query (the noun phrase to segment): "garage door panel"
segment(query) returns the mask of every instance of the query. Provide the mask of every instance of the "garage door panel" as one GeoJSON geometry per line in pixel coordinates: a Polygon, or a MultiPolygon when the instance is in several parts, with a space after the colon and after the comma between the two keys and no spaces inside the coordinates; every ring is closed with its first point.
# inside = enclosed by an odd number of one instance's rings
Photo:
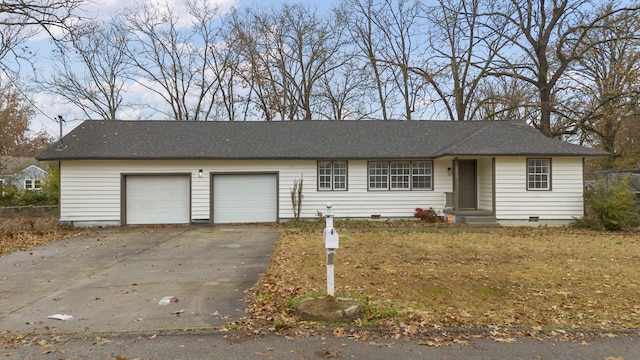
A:
{"type": "Polygon", "coordinates": [[[182,224],[190,222],[190,184],[188,176],[126,176],[126,220],[127,224],[182,224]]]}
{"type": "Polygon", "coordinates": [[[228,175],[213,175],[213,197],[214,223],[236,223],[259,222],[273,222],[277,221],[277,178],[275,174],[228,175]]]}

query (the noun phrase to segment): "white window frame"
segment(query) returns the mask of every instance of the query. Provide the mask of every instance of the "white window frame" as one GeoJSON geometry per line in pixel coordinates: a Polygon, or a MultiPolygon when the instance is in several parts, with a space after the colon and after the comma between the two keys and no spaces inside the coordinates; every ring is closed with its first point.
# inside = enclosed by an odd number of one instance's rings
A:
{"type": "Polygon", "coordinates": [[[551,158],[528,158],[526,163],[527,169],[527,175],[526,182],[527,190],[532,191],[551,191],[551,158]]]}
{"type": "Polygon", "coordinates": [[[42,186],[41,180],[37,179],[25,179],[24,182],[24,189],[29,190],[39,190],[43,187],[42,186]]]}
{"type": "Polygon", "coordinates": [[[347,161],[318,161],[317,168],[317,186],[319,191],[347,191],[348,187],[348,165],[347,161]]]}
{"type": "Polygon", "coordinates": [[[433,161],[429,160],[419,160],[413,161],[399,160],[397,161],[372,161],[368,162],[367,170],[368,176],[368,190],[376,191],[381,190],[403,191],[412,190],[433,190],[433,161]],[[415,186],[420,183],[424,183],[426,186],[415,186]]]}

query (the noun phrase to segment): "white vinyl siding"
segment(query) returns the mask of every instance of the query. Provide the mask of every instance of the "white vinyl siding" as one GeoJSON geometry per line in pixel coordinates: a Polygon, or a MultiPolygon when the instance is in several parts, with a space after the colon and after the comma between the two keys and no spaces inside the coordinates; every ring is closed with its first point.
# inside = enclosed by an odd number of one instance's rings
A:
{"type": "MultiPolygon", "coordinates": [[[[318,191],[317,160],[298,160],[294,161],[278,160],[264,161],[242,160],[214,161],[180,160],[90,161],[78,160],[61,162],[60,174],[61,178],[60,220],[66,222],[119,224],[121,213],[121,173],[136,173],[191,173],[191,220],[210,220],[211,188],[211,173],[250,173],[269,172],[278,174],[278,219],[293,219],[290,191],[296,179],[303,178],[302,218],[317,218],[317,211],[325,211],[327,202],[332,202],[336,217],[369,218],[373,215],[379,215],[383,218],[411,218],[415,209],[432,207],[437,210],[443,209],[445,201],[444,192],[452,192],[452,176],[447,174],[447,168],[451,167],[452,159],[435,159],[432,163],[432,191],[369,191],[369,169],[367,160],[349,160],[347,166],[347,191],[318,191]],[[198,169],[203,169],[204,177],[198,177],[198,169]]],[[[551,157],[552,187],[551,191],[527,191],[527,157],[509,157],[496,157],[495,164],[496,217],[500,220],[525,220],[537,216],[541,220],[550,219],[570,220],[583,215],[582,157],[551,157]]],[[[479,158],[478,163],[478,204],[481,209],[490,211],[492,200],[491,158],[479,158]]]]}
{"type": "Polygon", "coordinates": [[[493,208],[493,183],[492,158],[479,158],[477,165],[478,197],[478,206],[479,210],[491,211],[493,208]]]}
{"type": "Polygon", "coordinates": [[[500,220],[527,220],[531,217],[537,217],[541,220],[571,220],[575,217],[583,217],[583,179],[582,158],[576,157],[555,157],[550,159],[550,171],[553,175],[553,185],[549,191],[527,191],[527,157],[498,157],[496,161],[496,217],[500,220]]]}
{"type": "Polygon", "coordinates": [[[368,169],[366,160],[349,160],[348,165],[348,190],[330,192],[317,190],[317,160],[299,160],[293,161],[279,160],[265,161],[243,160],[210,160],[206,161],[188,160],[149,160],[109,161],[69,160],[61,162],[61,179],[60,222],[119,224],[121,213],[121,173],[191,173],[191,220],[210,220],[210,181],[212,173],[270,172],[278,174],[278,219],[289,219],[293,217],[290,189],[296,179],[303,178],[303,198],[301,218],[317,218],[317,211],[326,211],[326,202],[332,202],[336,217],[369,218],[373,215],[380,215],[384,218],[411,218],[416,207],[442,209],[445,201],[444,192],[451,191],[451,177],[446,173],[451,161],[435,161],[433,167],[433,191],[388,191],[376,192],[368,191],[368,169]],[[199,168],[203,170],[204,177],[198,177],[199,168]]]}

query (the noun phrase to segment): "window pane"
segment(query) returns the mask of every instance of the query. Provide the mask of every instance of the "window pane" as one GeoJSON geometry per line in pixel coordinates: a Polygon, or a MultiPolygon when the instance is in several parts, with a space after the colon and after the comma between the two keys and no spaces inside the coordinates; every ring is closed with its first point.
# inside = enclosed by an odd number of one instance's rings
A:
{"type": "Polygon", "coordinates": [[[412,162],[412,189],[432,189],[432,163],[428,161],[421,161],[419,162],[412,162]]]}
{"type": "Polygon", "coordinates": [[[528,180],[528,189],[546,190],[550,188],[549,184],[550,166],[550,159],[529,159],[528,162],[527,172],[528,180]]]}
{"type": "Polygon", "coordinates": [[[331,162],[318,162],[318,188],[324,190],[331,190],[331,166],[332,166],[331,162]]]}
{"type": "Polygon", "coordinates": [[[373,162],[369,164],[369,189],[388,189],[388,163],[384,162],[373,162]]]}
{"type": "Polygon", "coordinates": [[[333,164],[334,186],[334,190],[345,190],[347,182],[347,162],[334,162],[333,164]]]}
{"type": "Polygon", "coordinates": [[[390,162],[390,183],[391,189],[409,189],[410,181],[410,162],[390,162]]]}
{"type": "Polygon", "coordinates": [[[338,161],[334,162],[328,161],[320,161],[318,164],[318,190],[347,190],[347,161],[338,161]]]}

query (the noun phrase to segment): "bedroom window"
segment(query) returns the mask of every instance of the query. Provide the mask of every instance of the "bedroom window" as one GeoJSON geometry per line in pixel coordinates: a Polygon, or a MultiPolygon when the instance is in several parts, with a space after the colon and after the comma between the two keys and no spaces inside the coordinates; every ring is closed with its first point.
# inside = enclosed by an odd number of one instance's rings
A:
{"type": "Polygon", "coordinates": [[[368,167],[368,186],[369,190],[432,190],[432,161],[392,161],[390,162],[369,162],[368,167]]]}
{"type": "Polygon", "coordinates": [[[550,190],[551,188],[550,180],[551,176],[551,159],[527,159],[527,190],[550,190]]]}
{"type": "Polygon", "coordinates": [[[347,190],[347,161],[320,161],[318,164],[318,190],[347,190]]]}
{"type": "Polygon", "coordinates": [[[370,162],[368,167],[369,179],[369,189],[377,190],[380,189],[388,189],[389,162],[370,162]]]}
{"type": "Polygon", "coordinates": [[[412,163],[412,189],[428,190],[432,190],[432,162],[428,161],[417,161],[412,163]]]}

